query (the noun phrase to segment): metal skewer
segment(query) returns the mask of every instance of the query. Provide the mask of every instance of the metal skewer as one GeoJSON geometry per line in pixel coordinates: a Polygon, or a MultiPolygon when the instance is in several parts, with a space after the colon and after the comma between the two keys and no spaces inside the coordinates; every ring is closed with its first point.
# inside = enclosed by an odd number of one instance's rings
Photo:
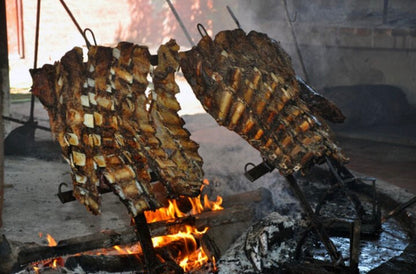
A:
{"type": "Polygon", "coordinates": [[[166,0],[170,8],[176,19],[180,25],[186,37],[190,43],[192,47],[196,45],[195,44],[193,41],[186,28],[179,16],[179,15],[170,0],[166,0]]]}

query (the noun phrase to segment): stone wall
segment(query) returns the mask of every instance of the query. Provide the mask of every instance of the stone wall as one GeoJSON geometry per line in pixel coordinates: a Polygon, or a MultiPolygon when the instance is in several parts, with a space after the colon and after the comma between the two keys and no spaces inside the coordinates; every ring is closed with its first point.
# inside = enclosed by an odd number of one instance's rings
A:
{"type": "MultiPolygon", "coordinates": [[[[403,89],[410,103],[416,107],[416,1],[407,0],[401,1],[389,1],[389,7],[387,15],[387,23],[383,24],[383,0],[363,1],[356,0],[348,1],[315,0],[311,1],[301,0],[287,1],[290,19],[292,23],[305,65],[308,78],[311,85],[318,89],[330,86],[346,85],[379,84],[393,85],[403,89]]],[[[264,0],[260,5],[253,1],[248,1],[246,9],[252,11],[252,16],[246,28],[252,28],[267,33],[276,40],[280,41],[282,45],[290,54],[295,68],[299,75],[305,77],[302,71],[285,11],[281,1],[264,0]]]]}

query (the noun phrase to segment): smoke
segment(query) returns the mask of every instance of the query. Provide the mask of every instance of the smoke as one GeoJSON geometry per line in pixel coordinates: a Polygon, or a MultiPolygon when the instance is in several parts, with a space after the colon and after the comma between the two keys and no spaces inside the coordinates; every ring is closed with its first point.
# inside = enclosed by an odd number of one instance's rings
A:
{"type": "MultiPolygon", "coordinates": [[[[414,65],[414,58],[404,56],[406,47],[411,48],[410,42],[407,47],[403,41],[410,40],[405,36],[397,38],[386,30],[416,25],[415,17],[410,10],[416,7],[416,1],[410,0],[396,1],[369,1],[354,0],[350,1],[332,0],[309,1],[305,0],[225,0],[221,1],[209,0],[171,0],[191,37],[193,43],[197,43],[201,37],[195,26],[200,22],[207,30],[209,35],[213,36],[220,31],[238,27],[226,9],[229,5],[245,32],[253,30],[265,33],[274,40],[278,41],[291,57],[293,66],[299,76],[305,77],[300,61],[303,60],[310,85],[319,90],[327,86],[369,84],[388,84],[402,87],[411,101],[415,102],[416,81],[410,74],[414,65]],[[400,41],[404,45],[403,52],[393,52],[386,51],[397,46],[400,41]],[[297,41],[297,46],[292,33],[291,24],[297,41]],[[395,61],[398,57],[401,61],[400,65],[395,61]],[[298,45],[299,52],[295,51],[298,45]],[[377,52],[377,48],[383,49],[377,52]],[[388,4],[386,9],[384,4],[388,4]]],[[[162,43],[171,38],[176,39],[182,50],[187,50],[191,45],[165,0],[128,0],[130,25],[120,27],[116,37],[117,41],[124,40],[147,45],[154,50],[162,43]]]]}
{"type": "MultiPolygon", "coordinates": [[[[166,42],[170,39],[175,39],[180,46],[184,48],[190,48],[192,45],[185,35],[184,32],[174,14],[165,0],[156,0],[152,1],[146,0],[128,0],[130,23],[128,26],[120,26],[115,40],[125,40],[149,46],[150,49],[155,49],[161,44],[166,42]]],[[[196,27],[199,22],[207,29],[208,34],[212,35],[213,18],[216,18],[215,13],[217,12],[214,7],[213,0],[184,0],[178,1],[170,0],[174,7],[187,31],[192,39],[192,43],[197,43],[200,37],[196,27]]]]}

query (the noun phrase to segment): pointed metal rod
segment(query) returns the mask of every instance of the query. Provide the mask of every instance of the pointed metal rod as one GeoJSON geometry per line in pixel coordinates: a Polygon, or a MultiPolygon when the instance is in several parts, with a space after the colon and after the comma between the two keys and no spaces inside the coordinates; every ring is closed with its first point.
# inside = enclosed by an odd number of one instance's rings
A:
{"type": "Polygon", "coordinates": [[[239,30],[240,28],[241,30],[241,26],[237,18],[234,14],[230,7],[227,5],[226,7],[230,15],[236,24],[239,30]]]}
{"type": "Polygon", "coordinates": [[[285,10],[287,22],[288,22],[291,33],[295,46],[296,51],[301,65],[302,71],[304,75],[304,79],[305,79],[307,83],[309,83],[309,79],[306,68],[297,39],[297,38],[294,27],[290,18],[290,17],[286,0],[282,0],[285,10]]]}
{"type": "Polygon", "coordinates": [[[190,43],[192,47],[196,45],[195,44],[189,34],[187,30],[175,8],[171,2],[170,0],[166,0],[170,8],[176,19],[180,25],[185,35],[190,43]]]}
{"type": "Polygon", "coordinates": [[[90,48],[91,44],[90,43],[86,37],[84,32],[80,26],[70,10],[66,4],[63,0],[60,0],[61,3],[64,8],[68,14],[78,30],[82,36],[84,38],[86,42],[87,48],[90,48]]]}
{"type": "MultiPolygon", "coordinates": [[[[35,36],[34,55],[34,62],[33,69],[37,69],[38,51],[39,37],[40,21],[41,1],[42,0],[38,0],[37,3],[36,21],[35,36]]],[[[35,98],[33,92],[31,95],[30,114],[28,123],[29,123],[33,124],[34,120],[34,106],[35,98]]]]}

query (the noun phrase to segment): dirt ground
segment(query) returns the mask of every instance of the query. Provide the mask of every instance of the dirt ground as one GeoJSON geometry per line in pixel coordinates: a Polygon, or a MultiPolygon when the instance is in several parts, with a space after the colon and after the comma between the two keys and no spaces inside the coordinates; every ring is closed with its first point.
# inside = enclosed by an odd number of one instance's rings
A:
{"type": "MultiPolygon", "coordinates": [[[[125,208],[114,194],[103,194],[103,213],[99,216],[94,216],[87,212],[83,206],[76,201],[62,205],[56,194],[61,183],[71,185],[68,164],[62,161],[56,146],[51,143],[50,133],[37,130],[36,135],[38,146],[31,156],[6,156],[5,161],[5,181],[6,185],[4,207],[4,224],[2,231],[8,239],[23,242],[31,242],[46,243],[45,237],[39,238],[38,233],[48,233],[58,240],[85,235],[108,229],[120,230],[130,225],[130,219],[125,208]]],[[[185,115],[186,126],[192,134],[192,138],[200,144],[200,153],[204,159],[205,177],[210,180],[211,185],[207,190],[208,194],[226,196],[233,193],[247,191],[261,187],[265,187],[271,190],[275,201],[284,201],[288,196],[288,187],[282,177],[275,171],[263,177],[254,183],[250,183],[243,175],[244,165],[249,162],[260,163],[261,159],[260,154],[236,134],[218,126],[212,118],[206,114],[185,115]]],[[[340,145],[351,159],[349,168],[360,173],[394,183],[416,194],[416,147],[387,144],[376,142],[344,138],[339,138],[340,145]]],[[[47,125],[47,118],[43,113],[37,116],[41,124],[47,125]]],[[[64,186],[62,190],[70,190],[64,186]]]]}
{"type": "MultiPolygon", "coordinates": [[[[62,204],[56,196],[60,183],[66,183],[71,187],[71,182],[69,166],[60,157],[58,147],[46,139],[50,138],[50,133],[37,130],[35,135],[38,142],[31,156],[6,156],[5,161],[5,181],[6,185],[3,217],[4,221],[3,232],[8,239],[24,242],[31,241],[45,244],[45,238],[39,238],[38,233],[48,233],[58,240],[89,234],[108,229],[120,230],[130,225],[130,219],[125,208],[114,194],[103,194],[103,207],[101,216],[92,216],[78,201],[62,204]]],[[[201,144],[200,152],[204,159],[205,176],[212,182],[212,188],[206,189],[215,197],[214,188],[223,195],[259,188],[263,184],[250,184],[243,176],[243,169],[246,162],[260,163],[261,159],[258,152],[245,143],[239,136],[223,128],[219,128],[213,119],[206,115],[187,116],[187,128],[193,132],[192,136],[194,140],[201,144]]],[[[276,182],[275,177],[265,176],[267,181],[274,181],[268,185],[276,182]]],[[[72,189],[64,186],[63,191],[72,189]]]]}

